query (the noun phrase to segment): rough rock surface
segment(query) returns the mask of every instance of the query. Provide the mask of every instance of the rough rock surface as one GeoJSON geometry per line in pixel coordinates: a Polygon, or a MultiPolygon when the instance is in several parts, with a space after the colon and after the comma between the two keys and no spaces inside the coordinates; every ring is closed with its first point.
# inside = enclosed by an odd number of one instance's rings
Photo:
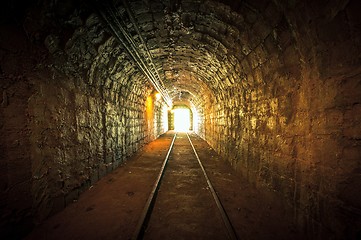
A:
{"type": "MultiPolygon", "coordinates": [[[[361,34],[360,3],[356,0],[324,1],[284,1],[280,0],[232,1],[132,1],[127,2],[136,26],[127,15],[126,7],[116,1],[112,9],[118,15],[145,61],[151,59],[173,101],[186,102],[197,113],[199,120],[197,131],[221,156],[229,160],[235,169],[256,185],[267,186],[280,194],[280,199],[293,207],[295,221],[311,238],[321,238],[327,235],[354,237],[361,232],[361,196],[356,189],[360,188],[361,130],[361,34]]],[[[143,145],[165,130],[162,120],[163,103],[148,99],[153,90],[145,75],[114,36],[110,26],[98,13],[104,5],[95,6],[83,1],[40,1],[36,2],[6,1],[1,20],[0,54],[1,66],[0,148],[1,152],[0,173],[2,217],[3,224],[16,223],[34,215],[39,221],[62,208],[93,182],[114,168],[143,145]]]]}

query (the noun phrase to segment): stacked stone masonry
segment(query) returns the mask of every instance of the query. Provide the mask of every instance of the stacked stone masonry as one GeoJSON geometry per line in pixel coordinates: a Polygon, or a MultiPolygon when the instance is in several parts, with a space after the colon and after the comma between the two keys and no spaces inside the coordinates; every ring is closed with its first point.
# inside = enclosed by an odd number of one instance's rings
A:
{"type": "MultiPolygon", "coordinates": [[[[116,168],[148,142],[154,139],[165,131],[158,113],[162,102],[147,109],[147,96],[154,101],[153,89],[146,79],[128,59],[120,45],[111,36],[106,36],[97,16],[93,14],[84,19],[77,19],[80,25],[74,26],[73,33],[65,42],[61,44],[61,34],[44,32],[27,34],[44,34],[45,49],[40,46],[32,52],[32,46],[36,41],[28,43],[25,34],[19,34],[16,27],[1,29],[9,36],[17,39],[20,43],[7,43],[5,39],[1,39],[2,46],[1,83],[3,97],[1,107],[1,135],[6,137],[1,137],[1,204],[3,208],[0,230],[4,231],[23,223],[26,218],[33,222],[40,222],[50,215],[56,213],[78,198],[79,194],[86,190],[103,176],[116,168]],[[145,114],[151,117],[146,119],[145,114]]],[[[61,26],[56,26],[58,31],[62,31],[61,26]]]]}
{"type": "MultiPolygon", "coordinates": [[[[186,103],[198,116],[197,132],[240,173],[256,186],[278,192],[281,201],[293,208],[295,222],[312,239],[355,237],[361,230],[361,195],[356,191],[360,188],[361,130],[361,18],[361,4],[356,0],[324,1],[285,1],[281,0],[227,1],[141,1],[127,0],[137,26],[132,23],[121,1],[115,1],[113,10],[121,16],[129,34],[145,56],[145,49],[149,50],[154,66],[173,100],[186,103]]],[[[39,5],[26,5],[15,17],[17,21],[7,21],[3,16],[1,30],[12,42],[0,37],[2,99],[0,111],[1,123],[1,153],[4,157],[0,164],[1,203],[8,212],[2,220],[20,221],[26,216],[35,216],[39,220],[61,209],[101,177],[115,168],[147,142],[151,141],[168,128],[163,120],[164,104],[154,98],[154,90],[125,49],[113,36],[109,26],[94,9],[102,10],[84,1],[43,2],[39,5]]]]}

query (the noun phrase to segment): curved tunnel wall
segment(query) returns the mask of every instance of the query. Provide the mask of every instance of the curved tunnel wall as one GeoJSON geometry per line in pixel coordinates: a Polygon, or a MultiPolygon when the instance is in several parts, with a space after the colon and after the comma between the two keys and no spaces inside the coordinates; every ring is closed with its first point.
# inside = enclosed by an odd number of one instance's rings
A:
{"type": "Polygon", "coordinates": [[[25,223],[30,226],[32,221],[38,222],[60,210],[77,198],[81,192],[86,190],[100,178],[114,169],[137,151],[146,143],[153,140],[166,130],[160,113],[164,104],[156,99],[153,88],[125,54],[124,50],[111,36],[104,33],[98,17],[88,13],[84,19],[76,18],[71,34],[64,40],[64,26],[56,25],[46,30],[49,19],[36,19],[36,11],[29,14],[30,27],[42,23],[43,30],[26,29],[26,34],[13,25],[2,27],[2,31],[8,38],[17,40],[12,42],[1,39],[2,52],[1,75],[2,99],[1,112],[1,136],[7,136],[1,138],[1,201],[4,213],[1,220],[1,232],[10,231],[25,223]],[[38,42],[36,34],[42,34],[43,44],[38,42]]]}
{"type": "MultiPolygon", "coordinates": [[[[312,237],[328,234],[354,236],[360,228],[360,195],[354,192],[361,180],[359,175],[360,143],[360,34],[360,4],[356,1],[256,1],[129,1],[137,23],[165,86],[174,101],[187,101],[198,111],[199,119],[198,134],[208,141],[234,168],[257,186],[266,187],[279,193],[280,199],[294,208],[295,219],[312,237]]],[[[120,44],[114,39],[106,25],[88,5],[81,2],[44,2],[43,7],[31,8],[19,21],[23,25],[5,24],[2,28],[9,38],[18,40],[11,43],[2,37],[1,85],[3,89],[1,134],[9,137],[0,139],[4,158],[1,169],[3,200],[9,212],[16,208],[14,219],[19,218],[31,207],[41,220],[51,212],[61,208],[100,177],[111,170],[145,143],[153,139],[165,130],[161,118],[162,103],[154,101],[154,114],[147,115],[147,97],[151,95],[153,89],[120,44]]],[[[135,40],[139,37],[131,24],[126,25],[135,40]]],[[[116,9],[125,9],[119,4],[116,9]]]]}
{"type": "Polygon", "coordinates": [[[358,126],[360,119],[355,116],[350,118],[350,114],[358,112],[360,95],[360,50],[358,46],[360,36],[355,27],[360,22],[353,17],[355,4],[345,3],[339,6],[330,3],[326,6],[305,3],[287,7],[278,3],[273,10],[284,11],[284,16],[273,13],[268,20],[267,15],[272,8],[272,4],[261,11],[262,16],[257,16],[255,21],[247,32],[254,38],[248,41],[249,52],[239,63],[243,73],[232,86],[224,89],[220,101],[206,109],[206,139],[219,153],[227,158],[236,169],[256,184],[266,186],[278,192],[295,210],[295,218],[312,237],[326,229],[334,234],[338,231],[352,235],[358,230],[357,220],[349,218],[349,213],[359,209],[360,195],[351,193],[360,181],[358,173],[359,144],[356,136],[360,134],[358,126]],[[303,9],[302,16],[295,9],[303,9]],[[347,229],[346,224],[354,230],[347,229]],[[349,52],[359,53],[354,55],[349,52]]]}

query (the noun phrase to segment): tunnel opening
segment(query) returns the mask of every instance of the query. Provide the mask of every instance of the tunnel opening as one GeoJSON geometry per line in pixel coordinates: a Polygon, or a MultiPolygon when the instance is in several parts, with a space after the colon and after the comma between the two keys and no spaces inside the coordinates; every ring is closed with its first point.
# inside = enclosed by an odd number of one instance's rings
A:
{"type": "Polygon", "coordinates": [[[355,0],[325,1],[234,1],[176,1],[179,8],[164,1],[116,1],[93,1],[99,12],[87,1],[78,1],[74,4],[40,0],[25,11],[28,4],[9,4],[3,11],[0,27],[4,37],[0,38],[0,136],[0,151],[2,155],[0,166],[0,200],[3,204],[4,222],[11,223],[30,215],[33,222],[38,222],[63,209],[104,176],[114,170],[144,146],[168,130],[174,130],[175,117],[170,108],[184,106],[190,109],[190,128],[202,138],[233,167],[237,173],[259,188],[263,187],[278,194],[279,200],[293,208],[295,224],[311,236],[353,236],[361,230],[361,194],[355,194],[354,189],[360,185],[359,162],[361,154],[361,107],[360,2],[355,0]]]}
{"type": "Polygon", "coordinates": [[[186,108],[180,108],[174,110],[174,130],[182,132],[189,131],[191,126],[190,113],[190,109],[186,108]]]}
{"type": "Polygon", "coordinates": [[[169,130],[174,130],[179,132],[183,132],[192,131],[195,123],[194,122],[194,116],[193,112],[188,106],[184,105],[175,105],[169,112],[168,117],[169,115],[168,122],[169,126],[169,130]]]}

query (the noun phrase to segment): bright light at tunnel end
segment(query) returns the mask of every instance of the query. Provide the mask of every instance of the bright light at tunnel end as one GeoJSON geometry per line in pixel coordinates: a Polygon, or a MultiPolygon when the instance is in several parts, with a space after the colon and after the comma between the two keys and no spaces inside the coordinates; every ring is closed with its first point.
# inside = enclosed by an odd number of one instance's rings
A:
{"type": "Polygon", "coordinates": [[[178,132],[186,132],[190,131],[191,124],[190,123],[190,110],[188,109],[175,109],[173,110],[174,114],[174,130],[178,132]]]}

